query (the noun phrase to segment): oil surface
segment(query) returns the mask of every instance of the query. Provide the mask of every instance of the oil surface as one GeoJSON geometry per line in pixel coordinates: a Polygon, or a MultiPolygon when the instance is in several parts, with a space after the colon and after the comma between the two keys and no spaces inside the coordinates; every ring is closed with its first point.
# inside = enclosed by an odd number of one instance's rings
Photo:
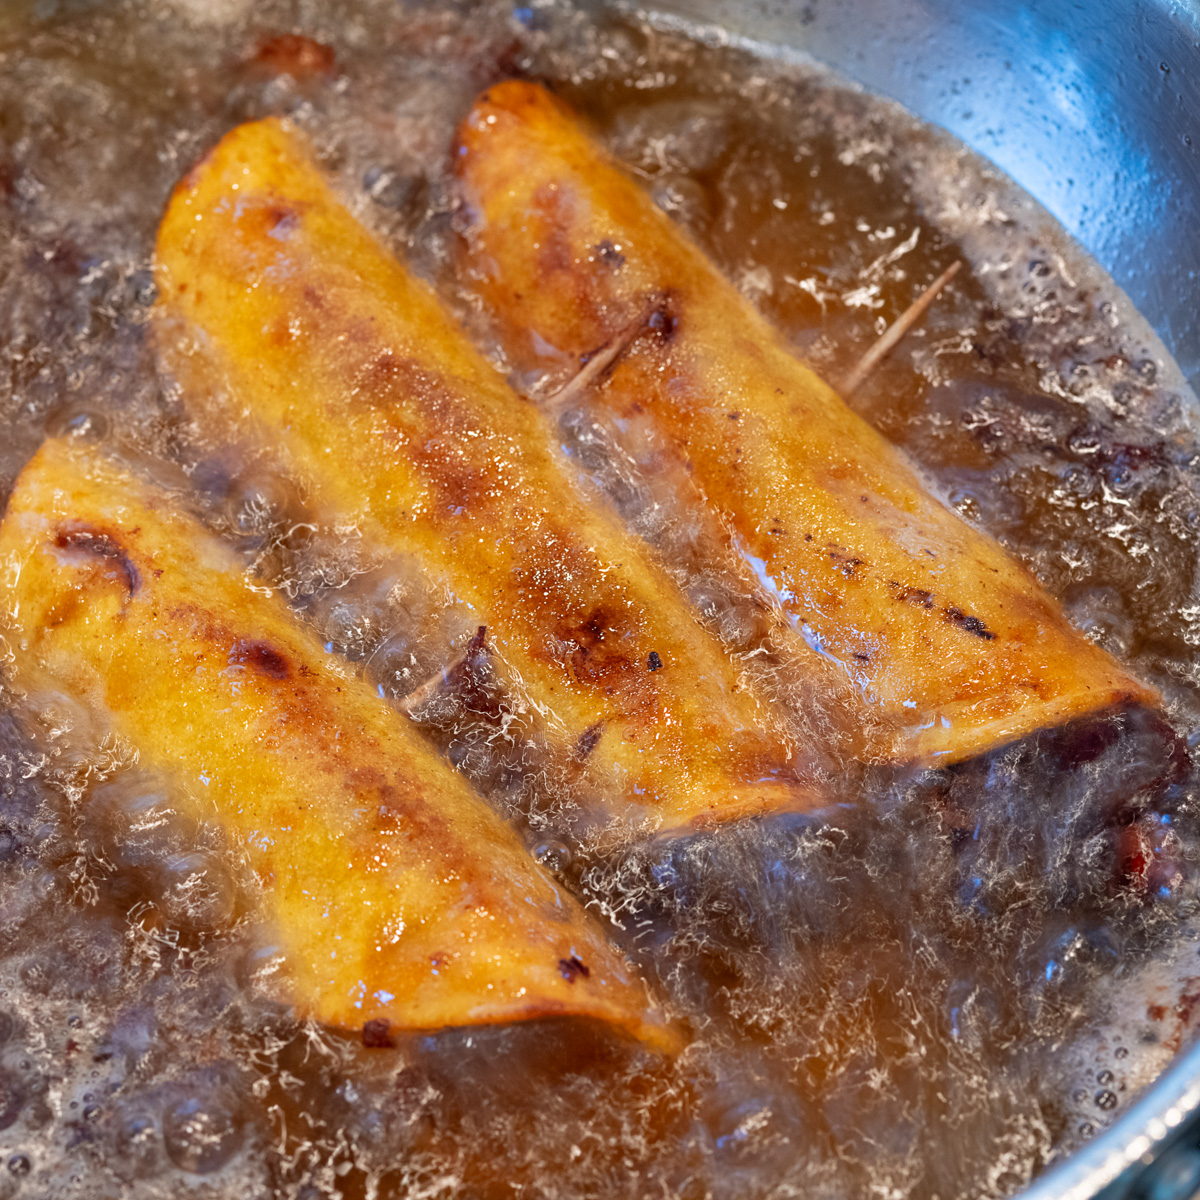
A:
{"type": "MultiPolygon", "coordinates": [[[[412,714],[524,833],[532,850],[593,906],[693,1035],[679,1059],[662,1062],[593,1029],[552,1025],[435,1034],[376,1049],[295,1021],[266,998],[271,936],[254,923],[254,888],[216,822],[185,821],[166,790],[73,699],[6,688],[0,734],[0,1197],[867,1196],[1003,1196],[1111,1121],[1178,1048],[1199,991],[1196,785],[1189,773],[1157,780],[1162,736],[1135,721],[1020,745],[950,773],[904,776],[875,763],[847,803],[824,812],[730,827],[680,842],[573,838],[569,797],[551,797],[535,730],[496,740],[441,695],[412,714]]],[[[0,485],[3,495],[47,428],[120,439],[193,494],[215,529],[244,550],[249,573],[283,592],[341,655],[398,702],[459,655],[475,627],[452,598],[423,590],[419,564],[381,561],[348,530],[311,528],[298,488],[181,406],[147,336],[152,238],[170,187],[236,121],[285,112],[310,134],[355,212],[434,283],[502,369],[484,314],[454,270],[458,215],[446,165],[454,126],[479,88],[517,72],[545,79],[586,114],[612,149],[830,380],[839,381],[879,333],[954,259],[966,266],[923,324],[854,394],[854,407],[912,455],[948,502],[1028,562],[1081,628],[1163,691],[1174,732],[1191,747],[1199,740],[1196,575],[1200,459],[1189,396],[1121,298],[1003,178],[942,136],[808,64],[643,21],[550,5],[165,3],[46,4],[0,20],[0,485]]],[[[580,412],[563,426],[564,449],[657,550],[726,647],[752,671],[753,606],[705,570],[681,509],[630,445],[580,412]]],[[[563,380],[514,378],[535,398],[563,380]]]]}

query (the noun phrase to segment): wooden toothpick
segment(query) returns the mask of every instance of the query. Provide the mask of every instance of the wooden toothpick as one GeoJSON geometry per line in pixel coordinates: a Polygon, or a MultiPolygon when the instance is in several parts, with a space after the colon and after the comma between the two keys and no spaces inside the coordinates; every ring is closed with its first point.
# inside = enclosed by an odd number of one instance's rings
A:
{"type": "Polygon", "coordinates": [[[576,374],[546,400],[545,409],[556,416],[580,401],[590,388],[606,374],[629,347],[647,328],[651,318],[661,306],[661,301],[655,300],[600,347],[589,354],[587,360],[576,374]]]}
{"type": "Polygon", "coordinates": [[[844,398],[852,396],[866,378],[895,347],[920,319],[939,294],[959,271],[962,265],[961,261],[955,261],[926,289],[876,341],[844,380],[839,391],[844,398]]]}

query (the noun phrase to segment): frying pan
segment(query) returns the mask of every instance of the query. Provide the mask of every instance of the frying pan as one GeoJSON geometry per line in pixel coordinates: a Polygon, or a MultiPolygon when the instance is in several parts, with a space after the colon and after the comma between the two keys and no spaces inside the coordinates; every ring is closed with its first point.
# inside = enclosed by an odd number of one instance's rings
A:
{"type": "MultiPolygon", "coordinates": [[[[654,11],[801,51],[952,133],[997,164],[1047,209],[1115,279],[1154,329],[1195,390],[1200,375],[1200,0],[763,0],[665,0],[654,11]]],[[[1114,1125],[1023,1193],[1023,1200],[1182,1200],[1200,1195],[1200,1043],[1183,1050],[1174,1063],[1114,1125]]]]}
{"type": "MultiPolygon", "coordinates": [[[[1200,0],[652,0],[654,10],[802,51],[952,133],[996,163],[1040,202],[1111,274],[1161,338],[1195,389],[1200,386],[1200,38],[1200,0]]],[[[1200,1194],[1200,1050],[1200,1043],[1184,1049],[1170,1069],[1112,1126],[1068,1160],[1049,1171],[1024,1193],[1024,1200],[1180,1200],[1200,1194]]]]}

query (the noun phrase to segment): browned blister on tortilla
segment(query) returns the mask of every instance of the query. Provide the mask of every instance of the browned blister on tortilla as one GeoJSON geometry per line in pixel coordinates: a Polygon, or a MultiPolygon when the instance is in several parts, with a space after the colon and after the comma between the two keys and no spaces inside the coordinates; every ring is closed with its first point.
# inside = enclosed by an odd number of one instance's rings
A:
{"type": "Polygon", "coordinates": [[[560,368],[623,340],[629,344],[590,390],[590,401],[615,420],[647,422],[695,482],[728,534],[729,552],[750,562],[798,634],[853,682],[864,729],[873,729],[870,755],[953,762],[1074,718],[1131,703],[1156,703],[1155,694],[1077,632],[1042,586],[991,538],[966,524],[930,494],[901,453],[847,407],[837,394],[792,354],[778,333],[590,137],[565,107],[537,85],[511,81],[484,92],[461,127],[456,163],[470,222],[468,264],[501,332],[505,352],[519,369],[560,368]]]}
{"type": "Polygon", "coordinates": [[[179,498],[139,478],[115,457],[87,445],[50,439],[22,472],[0,527],[0,603],[19,687],[62,689],[92,704],[137,751],[141,765],[171,778],[202,814],[214,813],[240,847],[261,886],[262,911],[285,953],[289,994],[300,1011],[332,1026],[419,1029],[513,1021],[552,1015],[597,1018],[661,1046],[670,1042],[639,983],[591,917],[529,856],[514,833],[366,684],[341,671],[280,600],[249,585],[239,559],[179,507],[179,498]]]}
{"type": "Polygon", "coordinates": [[[772,717],[694,616],[675,584],[613,517],[582,492],[558,458],[550,425],[535,407],[516,396],[420,280],[388,253],[336,198],[297,135],[270,119],[236,128],[180,183],[164,216],[157,241],[158,315],[164,357],[190,397],[202,389],[190,381],[216,370],[230,411],[259,443],[273,447],[325,518],[359,529],[366,545],[412,557],[486,628],[488,645],[532,700],[554,735],[613,804],[670,830],[771,810],[810,807],[821,795],[809,784],[803,747],[781,746],[765,731],[772,717]]]}

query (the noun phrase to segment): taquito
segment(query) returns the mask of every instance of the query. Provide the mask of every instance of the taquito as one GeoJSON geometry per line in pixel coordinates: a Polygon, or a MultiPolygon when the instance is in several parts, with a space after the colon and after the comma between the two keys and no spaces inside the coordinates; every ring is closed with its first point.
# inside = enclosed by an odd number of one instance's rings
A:
{"type": "Polygon", "coordinates": [[[281,600],[250,584],[235,553],[184,511],[179,496],[142,479],[115,455],[76,441],[51,439],[21,473],[0,526],[0,608],[17,687],[66,691],[92,707],[134,748],[141,766],[162,774],[200,818],[216,818],[229,831],[261,886],[263,915],[285,953],[288,996],[300,1012],[332,1026],[355,1029],[376,1021],[400,1030],[506,1022],[553,1015],[597,1018],[661,1046],[670,1040],[640,984],[593,919],[530,857],[511,828],[367,686],[336,664],[281,600]]]}
{"type": "Polygon", "coordinates": [[[294,131],[272,118],[233,129],[178,186],[164,215],[157,241],[158,323],[165,360],[194,404],[214,372],[225,413],[277,453],[324,519],[357,528],[366,544],[413,558],[486,629],[489,647],[543,715],[566,756],[584,768],[613,809],[668,831],[778,809],[806,808],[821,800],[807,747],[780,744],[769,732],[773,717],[691,611],[676,585],[594,496],[584,495],[559,457],[549,422],[507,386],[425,284],[399,263],[339,201],[294,131]]]}
{"type": "Polygon", "coordinates": [[[467,222],[465,259],[514,368],[530,371],[609,359],[588,387],[589,402],[614,423],[648,424],[672,461],[692,479],[726,535],[728,552],[747,563],[811,654],[835,662],[853,687],[863,724],[873,730],[872,756],[949,764],[1081,716],[1158,700],[1155,694],[1074,629],[1039,582],[992,539],[940,503],[903,456],[793,354],[781,336],[591,137],[567,108],[537,84],[509,81],[485,91],[461,125],[455,160],[467,222]]]}

